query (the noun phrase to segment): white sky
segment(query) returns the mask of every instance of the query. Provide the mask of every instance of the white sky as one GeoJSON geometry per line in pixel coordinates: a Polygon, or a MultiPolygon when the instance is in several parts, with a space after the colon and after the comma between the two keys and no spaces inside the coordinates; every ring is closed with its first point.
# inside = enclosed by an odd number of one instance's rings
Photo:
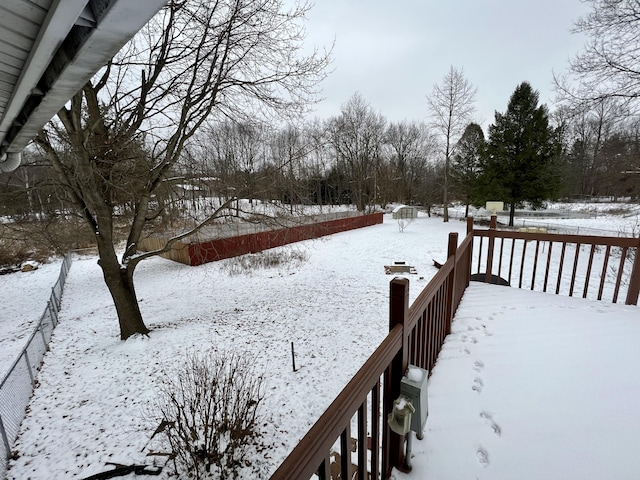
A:
{"type": "Polygon", "coordinates": [[[564,72],[568,64],[568,59],[581,50],[585,38],[571,32],[574,22],[589,9],[581,0],[458,0],[442,1],[400,0],[393,2],[378,0],[317,0],[307,17],[308,43],[317,46],[330,46],[335,37],[332,72],[323,85],[323,100],[317,107],[315,115],[321,118],[338,115],[341,107],[357,90],[374,109],[392,121],[427,119],[426,97],[452,66],[463,69],[466,78],[478,88],[475,120],[485,127],[494,121],[494,111],[505,112],[511,94],[522,81],[528,81],[540,94],[540,101],[551,107],[553,101],[552,74],[564,72]]]}

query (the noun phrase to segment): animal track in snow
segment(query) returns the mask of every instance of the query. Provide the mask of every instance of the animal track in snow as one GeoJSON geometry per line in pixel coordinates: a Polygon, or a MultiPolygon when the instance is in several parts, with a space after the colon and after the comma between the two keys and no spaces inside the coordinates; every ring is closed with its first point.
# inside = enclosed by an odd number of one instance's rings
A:
{"type": "Polygon", "coordinates": [[[465,334],[461,335],[461,340],[462,342],[466,342],[468,341],[474,344],[476,344],[478,341],[475,337],[467,335],[468,334],[465,334]]]}
{"type": "Polygon", "coordinates": [[[495,434],[500,437],[501,433],[501,427],[494,421],[493,416],[491,413],[484,411],[480,412],[480,416],[491,428],[494,434],[495,434]]]}
{"type": "Polygon", "coordinates": [[[477,377],[476,377],[473,382],[472,390],[476,391],[477,393],[481,393],[484,384],[481,378],[477,377]]]}
{"type": "Polygon", "coordinates": [[[473,366],[474,371],[478,372],[482,371],[484,367],[484,363],[482,361],[478,360],[477,359],[474,363],[474,368],[473,366]]]}
{"type": "Polygon", "coordinates": [[[476,456],[478,461],[481,465],[485,466],[489,465],[489,456],[487,450],[480,446],[476,452],[476,456]]]}

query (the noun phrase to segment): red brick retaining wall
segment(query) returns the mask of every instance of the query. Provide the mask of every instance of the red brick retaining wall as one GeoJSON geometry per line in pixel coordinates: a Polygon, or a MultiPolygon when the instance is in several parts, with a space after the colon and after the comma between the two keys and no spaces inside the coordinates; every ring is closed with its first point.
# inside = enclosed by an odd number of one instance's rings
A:
{"type": "Polygon", "coordinates": [[[350,230],[383,223],[383,213],[378,213],[329,221],[245,235],[191,244],[188,246],[190,265],[193,266],[249,253],[256,253],[268,249],[292,243],[350,230]]]}

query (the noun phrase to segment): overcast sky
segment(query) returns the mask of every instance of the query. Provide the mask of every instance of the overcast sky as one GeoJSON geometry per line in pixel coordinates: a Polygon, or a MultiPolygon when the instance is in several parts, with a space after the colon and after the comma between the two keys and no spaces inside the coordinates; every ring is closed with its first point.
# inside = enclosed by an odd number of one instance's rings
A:
{"type": "Polygon", "coordinates": [[[554,95],[552,85],[553,72],[566,72],[569,58],[580,51],[585,39],[571,32],[575,20],[589,10],[580,0],[394,0],[316,0],[306,23],[309,44],[317,46],[330,46],[335,38],[332,72],[323,84],[323,100],[317,107],[314,115],[321,118],[338,115],[341,107],[355,92],[359,92],[371,107],[391,121],[411,120],[426,121],[428,113],[425,96],[432,91],[434,84],[440,83],[451,65],[462,70],[468,81],[477,87],[475,120],[485,128],[494,121],[494,111],[505,112],[511,95],[520,82],[527,81],[540,93],[540,101],[552,107],[554,95]]]}

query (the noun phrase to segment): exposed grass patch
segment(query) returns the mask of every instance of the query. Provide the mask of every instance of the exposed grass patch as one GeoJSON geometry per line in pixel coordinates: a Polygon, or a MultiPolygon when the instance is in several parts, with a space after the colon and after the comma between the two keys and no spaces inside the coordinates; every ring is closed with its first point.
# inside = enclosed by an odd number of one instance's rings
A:
{"type": "Polygon", "coordinates": [[[297,267],[308,260],[309,254],[307,250],[302,248],[284,247],[264,251],[259,253],[243,255],[222,261],[223,266],[223,270],[232,275],[249,275],[257,270],[284,268],[291,270],[297,267]]]}

